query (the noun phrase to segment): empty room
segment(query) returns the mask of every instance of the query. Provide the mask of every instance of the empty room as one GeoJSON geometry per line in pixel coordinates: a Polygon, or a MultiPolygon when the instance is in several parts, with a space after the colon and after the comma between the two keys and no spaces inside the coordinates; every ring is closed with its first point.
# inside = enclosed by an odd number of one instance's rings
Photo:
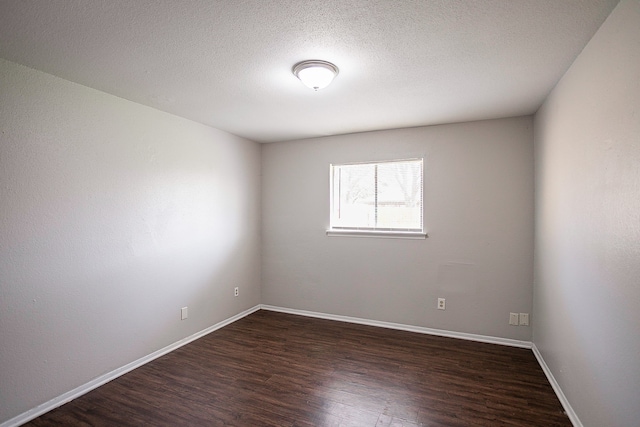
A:
{"type": "Polygon", "coordinates": [[[394,426],[533,426],[640,427],[640,0],[129,0],[0,0],[0,426],[394,426]]]}

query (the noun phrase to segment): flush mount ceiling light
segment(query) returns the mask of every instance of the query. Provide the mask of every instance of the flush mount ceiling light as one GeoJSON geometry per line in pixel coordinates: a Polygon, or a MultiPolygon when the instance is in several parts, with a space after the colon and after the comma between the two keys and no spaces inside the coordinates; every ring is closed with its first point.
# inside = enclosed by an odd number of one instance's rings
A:
{"type": "Polygon", "coordinates": [[[297,63],[293,68],[293,74],[306,86],[316,91],[329,85],[338,73],[339,71],[335,65],[329,62],[320,60],[308,60],[297,63]]]}

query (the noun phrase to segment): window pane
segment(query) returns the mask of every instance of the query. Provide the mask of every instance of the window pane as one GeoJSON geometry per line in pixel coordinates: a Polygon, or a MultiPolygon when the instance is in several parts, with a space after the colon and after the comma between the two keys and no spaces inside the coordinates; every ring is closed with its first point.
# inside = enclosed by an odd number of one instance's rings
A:
{"type": "Polygon", "coordinates": [[[382,163],[378,165],[378,217],[377,228],[384,228],[417,229],[421,228],[421,221],[422,209],[421,205],[422,193],[421,171],[420,162],[394,162],[382,163]]]}
{"type": "Polygon", "coordinates": [[[334,168],[334,217],[336,220],[334,226],[343,227],[375,227],[375,170],[374,165],[368,164],[352,165],[338,166],[334,168]]]}
{"type": "Polygon", "coordinates": [[[406,231],[422,231],[422,160],[403,160],[397,161],[332,166],[332,208],[330,226],[334,228],[371,229],[406,231]]]}

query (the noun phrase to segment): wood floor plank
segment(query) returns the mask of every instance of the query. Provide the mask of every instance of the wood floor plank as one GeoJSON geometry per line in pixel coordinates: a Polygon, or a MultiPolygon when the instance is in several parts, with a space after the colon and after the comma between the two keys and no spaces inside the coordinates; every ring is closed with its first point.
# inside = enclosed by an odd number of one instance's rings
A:
{"type": "Polygon", "coordinates": [[[474,342],[264,311],[259,311],[149,363],[30,422],[28,426],[262,426],[301,427],[315,426],[428,427],[459,426],[572,426],[542,371],[530,350],[474,342]]]}

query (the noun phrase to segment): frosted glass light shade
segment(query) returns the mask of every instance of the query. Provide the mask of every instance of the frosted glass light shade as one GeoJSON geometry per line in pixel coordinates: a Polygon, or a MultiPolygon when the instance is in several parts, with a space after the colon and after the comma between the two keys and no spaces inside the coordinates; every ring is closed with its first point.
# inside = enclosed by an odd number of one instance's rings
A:
{"type": "Polygon", "coordinates": [[[337,67],[333,64],[325,61],[315,60],[310,60],[301,62],[295,65],[293,69],[293,74],[306,86],[316,91],[329,85],[338,73],[339,71],[337,67]]]}

